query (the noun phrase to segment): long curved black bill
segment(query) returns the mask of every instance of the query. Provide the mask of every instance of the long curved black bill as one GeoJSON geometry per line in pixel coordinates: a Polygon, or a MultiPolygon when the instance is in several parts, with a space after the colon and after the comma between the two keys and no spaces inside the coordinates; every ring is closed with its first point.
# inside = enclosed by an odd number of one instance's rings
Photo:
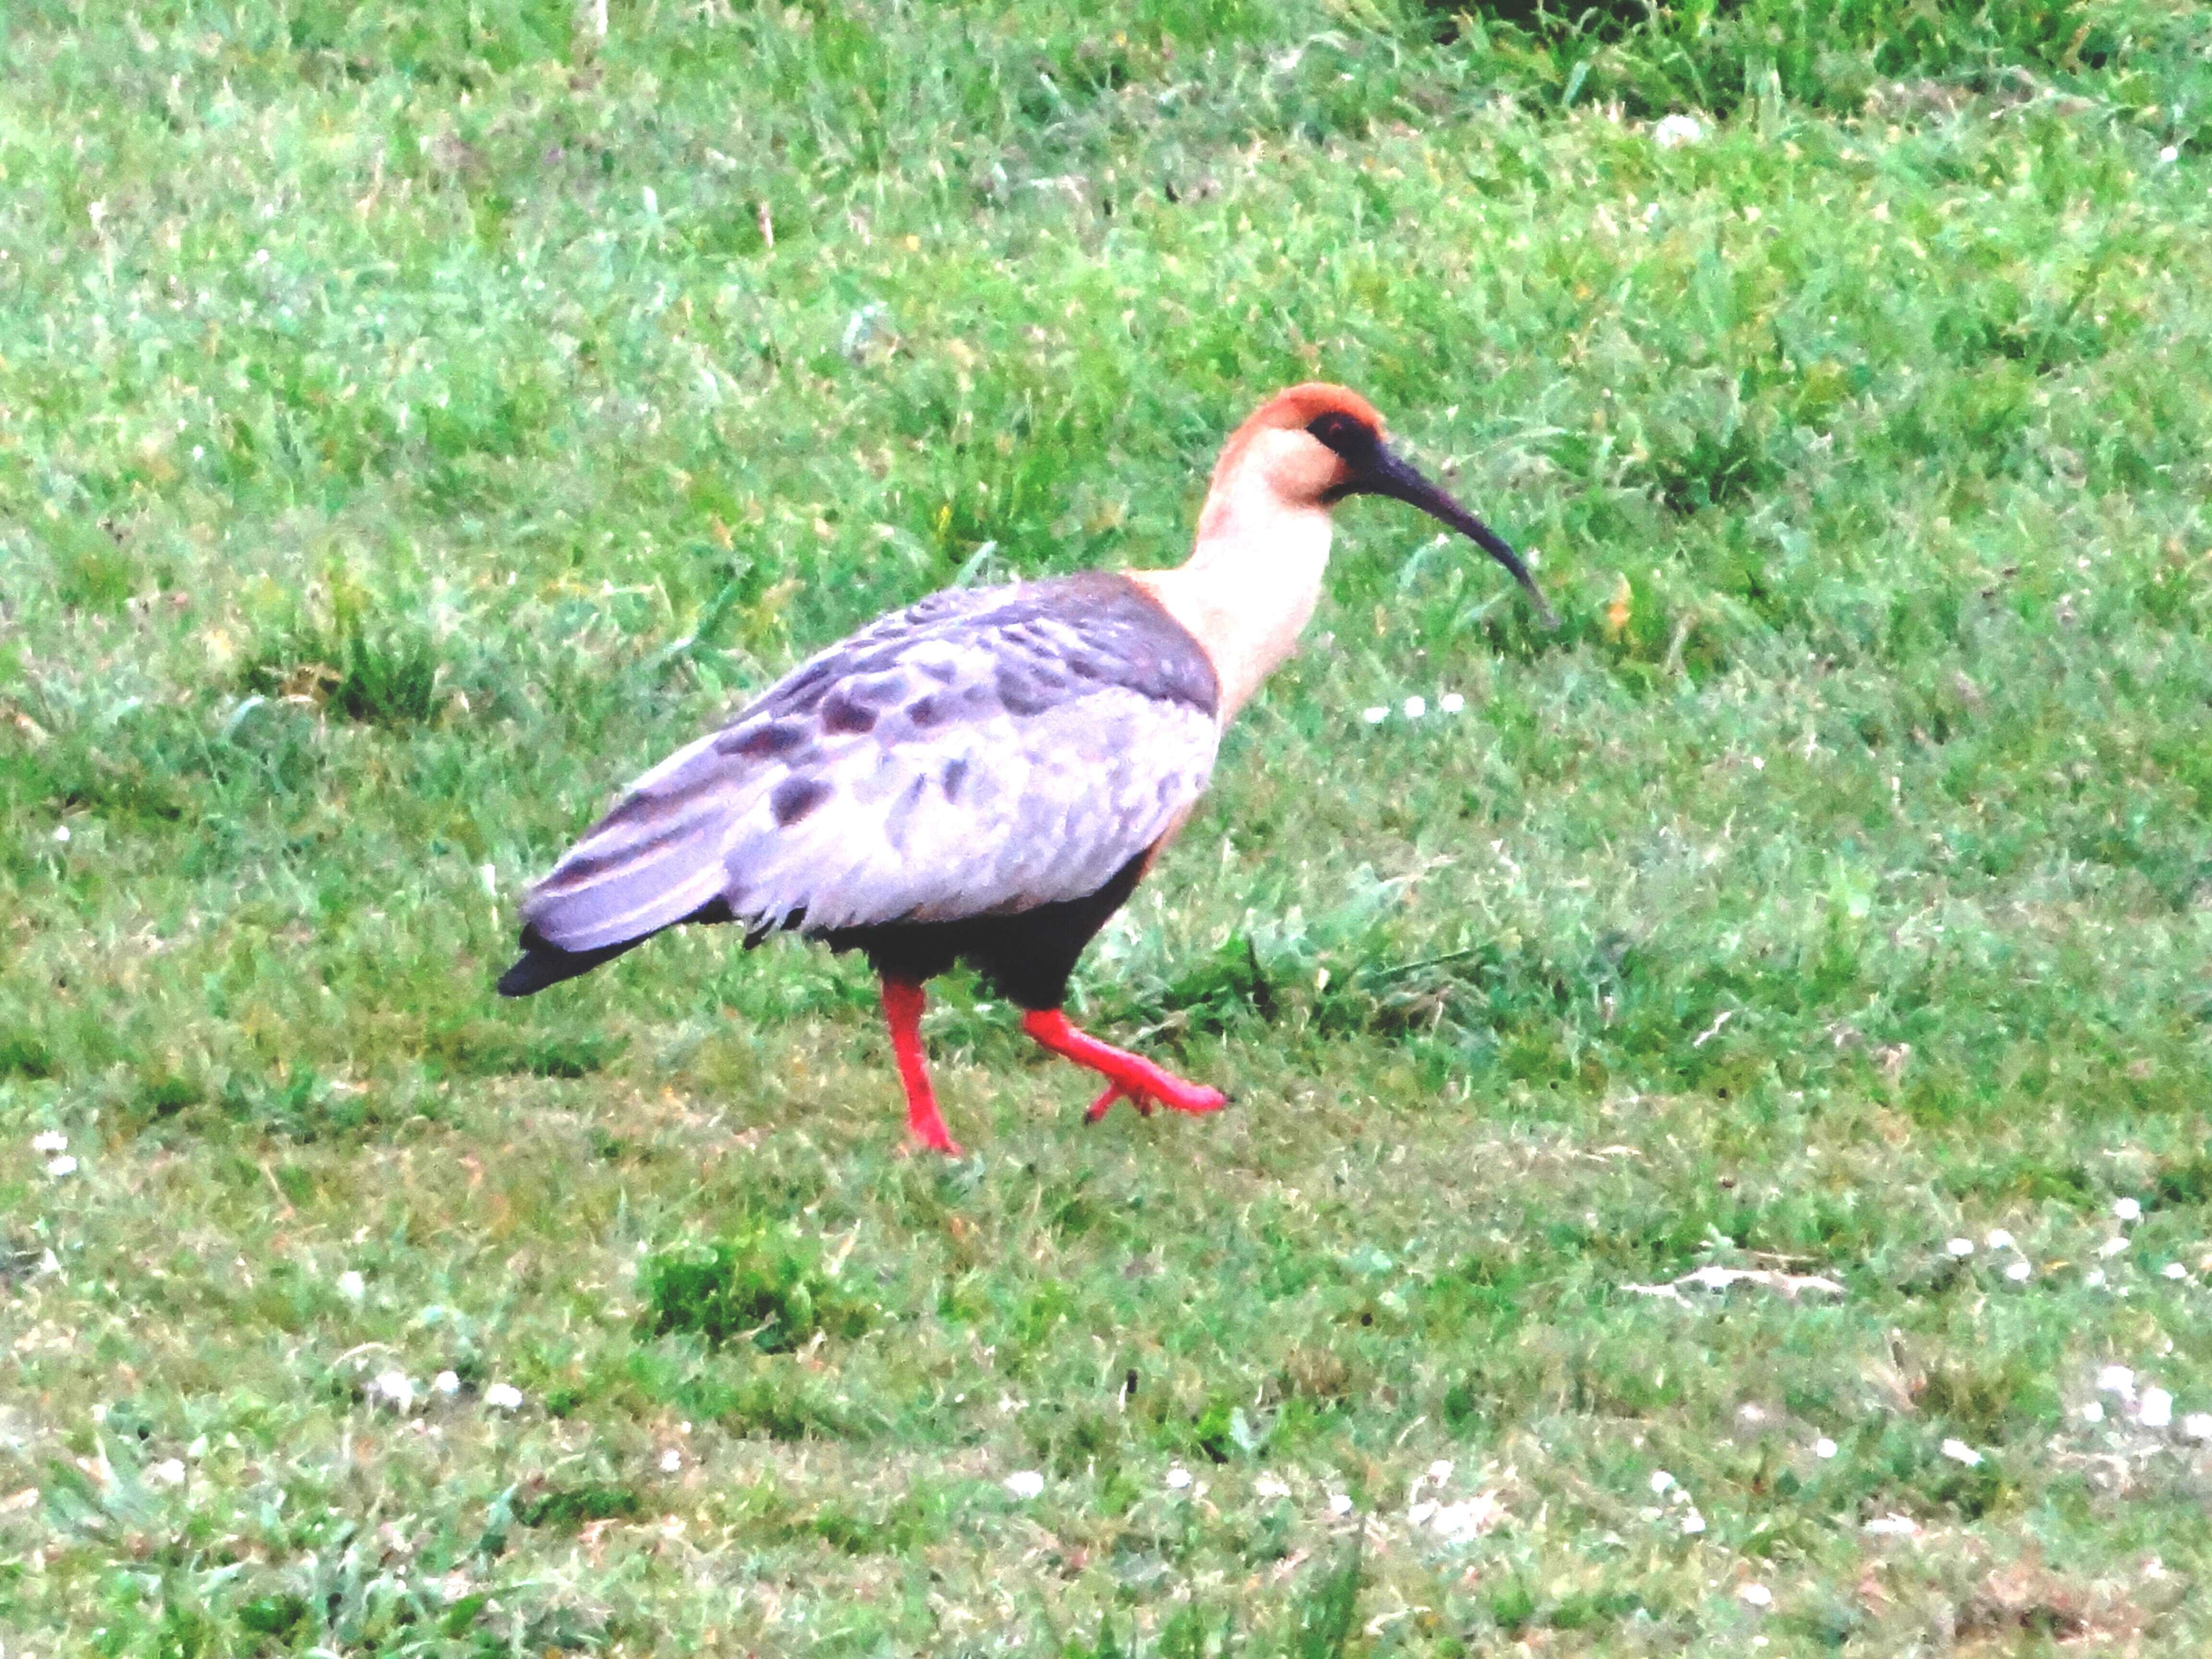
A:
{"type": "Polygon", "coordinates": [[[1350,487],[1352,492],[1380,495],[1410,503],[1474,542],[1507,569],[1528,596],[1545,629],[1558,629],[1559,622],[1535,581],[1513,547],[1407,461],[1386,447],[1377,445],[1358,470],[1350,487]]]}

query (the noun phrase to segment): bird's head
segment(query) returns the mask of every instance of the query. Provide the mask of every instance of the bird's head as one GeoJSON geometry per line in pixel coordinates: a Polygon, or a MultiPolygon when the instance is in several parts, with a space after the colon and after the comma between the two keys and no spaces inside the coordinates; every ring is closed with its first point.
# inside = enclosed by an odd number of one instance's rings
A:
{"type": "Polygon", "coordinates": [[[1364,398],[1343,386],[1317,382],[1292,386],[1268,400],[1245,422],[1224,447],[1214,475],[1217,490],[1232,471],[1255,466],[1262,470],[1271,490],[1287,505],[1328,508],[1352,495],[1385,495],[1412,504],[1474,542],[1506,568],[1526,592],[1546,628],[1558,626],[1556,617],[1522,561],[1510,544],[1390,447],[1380,414],[1364,398]]]}

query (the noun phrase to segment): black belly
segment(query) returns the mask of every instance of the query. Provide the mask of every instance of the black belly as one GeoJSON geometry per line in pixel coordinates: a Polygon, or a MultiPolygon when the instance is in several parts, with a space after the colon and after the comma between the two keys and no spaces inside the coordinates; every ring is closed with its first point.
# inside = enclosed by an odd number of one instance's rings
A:
{"type": "Polygon", "coordinates": [[[944,973],[962,959],[978,969],[1010,1000],[1028,1010],[1057,1010],[1065,1000],[1068,979],[1084,949],[1132,893],[1151,855],[1150,850],[1127,862],[1104,886],[1085,897],[1042,905],[1025,911],[925,923],[895,923],[825,931],[817,935],[837,951],[861,950],[880,975],[919,982],[944,973]]]}

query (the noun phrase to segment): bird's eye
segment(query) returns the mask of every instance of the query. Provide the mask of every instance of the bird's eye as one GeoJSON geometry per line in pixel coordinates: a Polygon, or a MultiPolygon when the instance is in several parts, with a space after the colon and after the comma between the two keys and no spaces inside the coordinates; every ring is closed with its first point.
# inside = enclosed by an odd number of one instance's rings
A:
{"type": "Polygon", "coordinates": [[[1334,452],[1348,457],[1371,447],[1376,441],[1374,433],[1359,421],[1340,411],[1329,411],[1316,418],[1306,428],[1310,435],[1334,452]]]}

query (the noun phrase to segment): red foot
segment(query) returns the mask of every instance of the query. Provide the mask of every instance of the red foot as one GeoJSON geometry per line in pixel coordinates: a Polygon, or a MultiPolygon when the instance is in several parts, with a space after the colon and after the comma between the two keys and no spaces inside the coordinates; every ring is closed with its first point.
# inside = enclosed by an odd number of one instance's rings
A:
{"type": "Polygon", "coordinates": [[[1085,1121],[1096,1122],[1104,1115],[1116,1099],[1127,1098],[1146,1115],[1159,1103],[1182,1112],[1200,1114],[1219,1110],[1226,1103],[1221,1091],[1179,1079],[1142,1057],[1102,1042],[1073,1027],[1059,1010],[1030,1012],[1024,1018],[1024,1030],[1043,1047],[1107,1078],[1109,1085],[1086,1111],[1085,1121]]]}
{"type": "Polygon", "coordinates": [[[1096,1123],[1104,1117],[1116,1100],[1127,1098],[1143,1116],[1149,1118],[1156,1109],[1152,1100],[1140,1093],[1132,1093],[1117,1082],[1109,1084],[1093,1102],[1085,1113],[1085,1122],[1096,1123]]]}
{"type": "Polygon", "coordinates": [[[951,1157],[961,1157],[963,1150],[951,1139],[935,1102],[925,1064],[919,1028],[925,1001],[924,988],[919,983],[886,979],[882,981],[881,994],[897,1066],[908,1100],[908,1132],[924,1146],[951,1157]]]}

